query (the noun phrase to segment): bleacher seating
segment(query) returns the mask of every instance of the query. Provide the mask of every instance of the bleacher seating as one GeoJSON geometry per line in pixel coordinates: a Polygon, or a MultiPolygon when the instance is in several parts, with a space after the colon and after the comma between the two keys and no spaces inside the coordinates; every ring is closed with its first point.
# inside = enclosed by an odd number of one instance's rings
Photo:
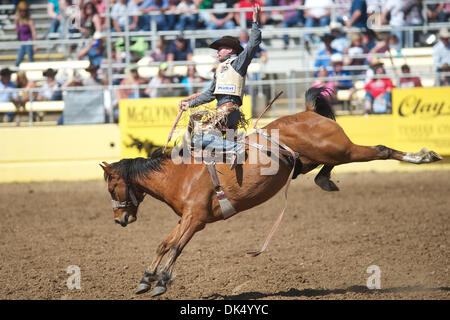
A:
{"type": "MultiPolygon", "coordinates": [[[[296,80],[293,86],[294,91],[301,92],[312,83],[314,69],[313,65],[319,44],[312,44],[312,53],[307,53],[303,45],[295,44],[285,51],[282,38],[283,34],[289,34],[293,44],[292,38],[301,38],[305,30],[298,27],[283,29],[278,26],[268,25],[263,27],[263,39],[268,41],[263,45],[269,55],[267,64],[256,62],[251,64],[248,71],[250,74],[260,72],[266,75],[272,74],[277,79],[296,80]]],[[[57,52],[49,47],[38,46],[39,50],[35,55],[35,62],[22,62],[18,69],[25,71],[29,80],[37,81],[39,86],[45,79],[42,74],[46,69],[51,68],[58,70],[57,79],[62,80],[70,79],[76,74],[82,78],[89,77],[88,73],[84,70],[90,63],[86,60],[75,60],[65,52],[57,52]]],[[[387,54],[382,60],[389,74],[393,74],[394,68],[400,75],[400,67],[405,63],[410,64],[412,73],[426,74],[421,80],[424,86],[434,86],[432,47],[421,47],[419,48],[405,48],[398,52],[393,50],[390,58],[387,54]]],[[[50,24],[46,11],[47,0],[37,0],[31,6],[32,16],[35,21],[38,40],[42,39],[50,24]]],[[[200,48],[196,47],[194,51],[193,60],[196,64],[196,69],[201,76],[208,77],[215,63],[215,58],[210,50],[204,47],[200,48]]],[[[360,103],[364,97],[363,81],[359,80],[355,82],[356,91],[351,102],[349,90],[342,90],[338,92],[337,99],[344,104],[344,110],[351,110],[351,106],[360,103]]],[[[0,40],[5,43],[17,39],[12,14],[3,14],[0,18],[3,22],[0,27],[0,40]]],[[[185,32],[185,37],[195,43],[195,39],[206,39],[226,33],[236,35],[240,32],[238,26],[235,30],[229,31],[220,30],[212,33],[205,30],[198,30],[185,32]]],[[[138,62],[139,73],[142,77],[150,78],[156,75],[159,67],[151,62],[147,55],[138,62]]],[[[16,58],[17,48],[2,48],[0,50],[0,65],[12,67],[16,58]]],[[[278,100],[279,110],[292,105],[297,106],[303,105],[303,98],[295,94],[278,100]]],[[[46,111],[62,111],[64,102],[57,104],[47,104],[39,102],[33,102],[33,110],[46,111]]],[[[156,34],[148,34],[143,37],[147,40],[155,40],[159,34],[170,34],[168,38],[173,39],[176,35],[177,31],[167,31],[156,34]]],[[[286,89],[289,85],[285,82],[270,82],[272,92],[286,89]]],[[[176,65],[173,69],[174,75],[185,75],[187,69],[187,65],[176,65]]],[[[0,105],[0,112],[11,111],[15,110],[14,106],[0,105]]],[[[329,27],[315,29],[319,35],[329,31],[329,27]]],[[[114,74],[114,79],[126,76],[114,74]]],[[[15,73],[11,80],[15,81],[15,73]]],[[[293,108],[289,107],[289,113],[293,108]]]]}

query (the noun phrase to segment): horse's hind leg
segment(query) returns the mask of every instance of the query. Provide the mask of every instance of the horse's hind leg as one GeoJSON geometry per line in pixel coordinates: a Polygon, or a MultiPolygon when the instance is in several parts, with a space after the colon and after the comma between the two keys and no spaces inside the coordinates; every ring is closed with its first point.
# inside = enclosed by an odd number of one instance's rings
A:
{"type": "Polygon", "coordinates": [[[375,160],[384,160],[391,159],[418,164],[425,163],[429,163],[441,160],[443,158],[433,151],[429,151],[424,148],[416,153],[408,153],[389,148],[383,145],[378,145],[373,147],[354,145],[352,145],[347,153],[348,157],[347,162],[361,162],[375,160]]]}
{"type": "Polygon", "coordinates": [[[339,189],[336,184],[332,181],[330,179],[330,175],[331,171],[334,167],[335,166],[328,165],[324,165],[317,175],[314,180],[317,185],[322,189],[326,191],[339,191],[339,189]]]}

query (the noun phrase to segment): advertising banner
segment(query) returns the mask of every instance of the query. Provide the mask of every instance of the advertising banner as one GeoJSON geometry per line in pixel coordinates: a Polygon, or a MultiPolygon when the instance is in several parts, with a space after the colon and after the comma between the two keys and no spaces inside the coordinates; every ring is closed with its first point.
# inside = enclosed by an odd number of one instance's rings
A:
{"type": "MultiPolygon", "coordinates": [[[[179,102],[184,97],[169,97],[153,99],[149,98],[139,99],[124,99],[119,101],[119,122],[121,134],[122,146],[122,157],[126,158],[145,157],[158,147],[163,147],[166,142],[172,126],[179,112],[178,107],[179,102]]],[[[176,130],[169,146],[173,146],[174,142],[183,135],[189,121],[190,112],[198,108],[193,108],[184,113],[179,122],[176,130]]],[[[246,120],[252,117],[251,96],[245,96],[243,100],[243,104],[240,108],[245,115],[246,120]]],[[[209,109],[214,109],[217,101],[213,101],[205,107],[209,109]]]]}
{"type": "Polygon", "coordinates": [[[422,88],[400,89],[393,89],[392,99],[393,97],[394,136],[395,146],[400,149],[406,151],[415,152],[419,150],[423,147],[437,152],[442,155],[450,155],[450,87],[438,87],[436,88],[422,88]]]}

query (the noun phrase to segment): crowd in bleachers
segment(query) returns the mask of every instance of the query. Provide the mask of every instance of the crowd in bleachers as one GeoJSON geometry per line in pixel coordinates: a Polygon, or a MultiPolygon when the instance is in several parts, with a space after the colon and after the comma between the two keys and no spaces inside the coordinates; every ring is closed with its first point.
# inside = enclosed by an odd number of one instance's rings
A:
{"type": "MultiPolygon", "coordinates": [[[[33,100],[48,100],[61,99],[61,88],[72,86],[87,86],[108,84],[107,74],[100,66],[108,62],[105,36],[108,24],[113,32],[149,31],[155,24],[158,31],[177,30],[197,30],[236,29],[243,25],[250,26],[252,12],[210,12],[203,9],[218,9],[249,8],[257,2],[261,7],[282,6],[290,9],[279,11],[264,11],[260,22],[285,28],[296,27],[312,28],[329,26],[331,32],[321,36],[313,32],[305,34],[304,40],[305,49],[309,50],[312,45],[318,47],[314,65],[317,79],[312,85],[329,87],[335,91],[348,90],[351,97],[356,90],[352,76],[365,74],[365,112],[390,112],[390,91],[396,85],[404,87],[421,86],[420,79],[408,76],[411,67],[402,65],[402,77],[398,84],[391,81],[377,55],[393,50],[401,50],[408,43],[422,43],[418,33],[408,42],[409,32],[395,30],[382,34],[376,34],[367,27],[369,17],[377,16],[381,24],[394,27],[422,25],[426,22],[449,22],[450,4],[445,2],[424,5],[421,0],[194,0],[111,0],[111,19],[109,24],[104,15],[107,9],[105,0],[48,0],[47,11],[49,26],[44,38],[69,38],[76,33],[86,40],[84,44],[71,47],[77,59],[90,60],[90,66],[85,70],[90,74],[88,79],[76,77],[60,83],[54,79],[57,70],[49,69],[44,72],[46,81],[33,100]],[[332,21],[330,5],[347,5],[336,9],[336,20],[332,21]],[[357,28],[360,32],[347,33],[348,28],[357,28]],[[72,19],[78,16],[78,22],[72,19]]],[[[148,53],[149,44],[143,37],[130,34],[130,58],[126,54],[124,37],[119,38],[112,48],[111,62],[130,63],[126,68],[116,66],[113,74],[125,74],[124,78],[114,79],[113,84],[126,86],[147,85],[146,89],[118,89],[115,93],[116,99],[186,95],[202,89],[201,85],[192,85],[208,81],[197,73],[195,65],[189,64],[185,75],[173,75],[171,61],[192,61],[193,49],[182,33],[171,41],[160,38],[155,49],[150,52],[149,61],[160,63],[156,76],[145,78],[140,76],[136,63],[148,53]],[[172,88],[160,85],[171,83],[185,84],[172,88]]],[[[10,1],[0,0],[0,4],[11,3],[15,4],[15,22],[19,41],[36,40],[36,32],[27,1],[10,1]]],[[[450,63],[449,28],[443,27],[439,32],[433,48],[433,57],[436,72],[448,72],[450,63]]],[[[17,77],[17,85],[10,82],[11,70],[3,68],[1,86],[8,88],[30,88],[37,85],[32,81],[27,81],[23,74],[17,77]]],[[[37,45],[22,44],[19,49],[15,65],[19,66],[26,56],[32,62],[37,45]]],[[[29,98],[11,94],[1,94],[0,102],[12,101],[18,104],[29,98]]],[[[268,60],[265,50],[261,49],[259,56],[263,63],[268,60]]],[[[439,79],[438,85],[448,85],[448,75],[439,79]]],[[[290,37],[284,34],[283,39],[286,50],[290,45],[290,37]]],[[[241,43],[245,46],[245,32],[241,32],[241,43]]],[[[14,117],[11,113],[7,118],[12,121],[14,117]]]]}

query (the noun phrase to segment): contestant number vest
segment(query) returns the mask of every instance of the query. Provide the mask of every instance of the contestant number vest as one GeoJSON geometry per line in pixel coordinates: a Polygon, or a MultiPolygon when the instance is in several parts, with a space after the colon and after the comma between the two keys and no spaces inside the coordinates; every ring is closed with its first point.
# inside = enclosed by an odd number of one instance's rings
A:
{"type": "Polygon", "coordinates": [[[218,65],[216,72],[216,84],[214,94],[222,94],[238,96],[242,98],[244,94],[245,84],[245,78],[240,75],[230,64],[237,58],[230,58],[223,62],[218,65]]]}

